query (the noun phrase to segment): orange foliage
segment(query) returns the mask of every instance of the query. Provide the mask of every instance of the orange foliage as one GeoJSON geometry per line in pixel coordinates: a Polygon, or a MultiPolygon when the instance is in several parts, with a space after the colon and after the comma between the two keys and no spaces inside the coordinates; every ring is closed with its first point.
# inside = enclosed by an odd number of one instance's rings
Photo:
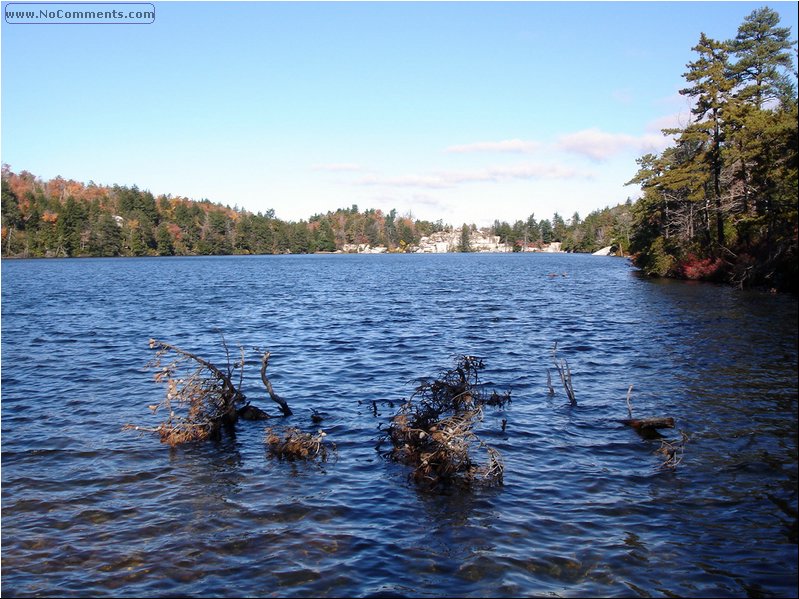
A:
{"type": "Polygon", "coordinates": [[[167,229],[169,233],[172,238],[178,241],[182,239],[182,232],[180,226],[174,223],[167,223],[167,229]]]}
{"type": "Polygon", "coordinates": [[[33,193],[35,187],[36,179],[34,175],[26,171],[16,174],[12,172],[4,170],[4,175],[11,190],[21,202],[27,192],[33,193]]]}

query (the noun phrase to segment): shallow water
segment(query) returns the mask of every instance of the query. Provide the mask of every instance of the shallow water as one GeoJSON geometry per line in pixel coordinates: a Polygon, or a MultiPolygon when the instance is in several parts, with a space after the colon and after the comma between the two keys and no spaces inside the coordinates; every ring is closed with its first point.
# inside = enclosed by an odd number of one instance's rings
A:
{"type": "MultiPolygon", "coordinates": [[[[294,256],[12,261],[2,262],[2,592],[4,596],[540,596],[796,596],[797,587],[797,299],[700,284],[642,279],[624,260],[580,255],[471,255],[294,256]],[[338,456],[324,464],[291,463],[270,458],[263,444],[264,423],[240,421],[235,438],[170,449],[151,436],[120,431],[124,423],[156,425],[146,406],[161,401],[163,390],[143,367],[152,356],[147,340],[154,336],[224,364],[220,329],[230,345],[269,347],[271,382],[296,412],[287,422],[313,432],[312,407],[326,415],[322,425],[338,456]],[[437,375],[463,353],[485,357],[484,381],[500,390],[511,388],[513,401],[504,411],[488,411],[480,432],[505,458],[504,486],[443,495],[422,492],[409,482],[404,467],[386,462],[375,450],[379,426],[393,411],[383,402],[375,418],[371,401],[408,398],[418,377],[437,375]],[[683,462],[674,471],[658,469],[657,442],[644,440],[614,420],[627,417],[627,386],[632,385],[634,416],[671,416],[689,437],[683,462]],[[552,368],[551,348],[571,365],[578,406],[571,408],[552,368]],[[552,370],[557,394],[548,395],[547,369],[552,370]]],[[[258,379],[257,354],[252,353],[243,390],[254,404],[277,414],[258,379]]]]}

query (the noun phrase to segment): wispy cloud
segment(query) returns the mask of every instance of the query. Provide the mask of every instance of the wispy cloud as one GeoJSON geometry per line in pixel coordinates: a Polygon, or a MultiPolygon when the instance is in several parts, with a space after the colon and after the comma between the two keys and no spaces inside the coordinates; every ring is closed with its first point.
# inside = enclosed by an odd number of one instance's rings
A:
{"type": "Polygon", "coordinates": [[[658,133],[647,133],[637,136],[627,134],[606,132],[596,128],[591,128],[560,136],[556,144],[559,149],[572,153],[585,156],[597,162],[605,161],[622,152],[632,150],[641,153],[661,150],[668,144],[668,140],[658,133]]]}
{"type": "Polygon", "coordinates": [[[453,171],[442,174],[446,179],[454,183],[485,182],[499,182],[512,179],[554,179],[583,178],[590,177],[592,173],[557,164],[537,163],[523,163],[515,165],[495,166],[482,169],[466,171],[453,171]]]}
{"type": "Polygon", "coordinates": [[[488,182],[497,183],[512,180],[537,179],[558,179],[593,178],[594,172],[564,166],[556,164],[536,163],[521,163],[523,164],[496,166],[470,170],[444,171],[423,175],[409,175],[389,177],[383,176],[374,176],[364,177],[354,182],[358,185],[394,187],[415,187],[431,189],[451,188],[461,184],[488,182]]]}
{"type": "Polygon", "coordinates": [[[370,186],[401,187],[417,187],[433,189],[449,187],[453,185],[438,175],[412,175],[392,176],[367,176],[353,182],[357,185],[370,186]]]}
{"type": "Polygon", "coordinates": [[[402,193],[394,195],[378,195],[374,196],[374,202],[394,207],[407,204],[415,207],[450,208],[450,201],[442,197],[421,193],[416,193],[410,192],[410,196],[402,193]]]}
{"type": "Polygon", "coordinates": [[[340,172],[355,172],[365,170],[360,165],[353,163],[331,163],[327,164],[320,164],[312,165],[312,170],[317,171],[340,172]]]}
{"type": "Polygon", "coordinates": [[[464,153],[487,152],[526,153],[533,152],[542,146],[539,142],[530,141],[526,141],[518,139],[509,139],[511,140],[477,142],[468,144],[448,146],[445,151],[449,153],[464,153]]]}

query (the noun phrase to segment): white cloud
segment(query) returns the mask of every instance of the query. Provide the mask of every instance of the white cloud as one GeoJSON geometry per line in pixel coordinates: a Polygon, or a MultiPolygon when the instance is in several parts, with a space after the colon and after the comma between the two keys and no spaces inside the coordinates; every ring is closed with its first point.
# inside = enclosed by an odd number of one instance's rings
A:
{"type": "Polygon", "coordinates": [[[604,161],[622,152],[633,150],[638,154],[662,150],[668,143],[668,139],[658,133],[647,133],[637,136],[620,133],[609,133],[596,128],[591,128],[560,136],[557,143],[558,148],[568,152],[585,156],[595,161],[604,161]]]}
{"type": "Polygon", "coordinates": [[[345,172],[354,172],[363,170],[360,165],[352,163],[331,163],[329,164],[318,164],[311,167],[313,171],[345,172]]]}
{"type": "Polygon", "coordinates": [[[538,149],[542,144],[532,141],[526,141],[518,139],[509,139],[511,140],[477,142],[468,144],[448,146],[445,151],[449,153],[464,153],[487,152],[529,153],[538,149]]]}

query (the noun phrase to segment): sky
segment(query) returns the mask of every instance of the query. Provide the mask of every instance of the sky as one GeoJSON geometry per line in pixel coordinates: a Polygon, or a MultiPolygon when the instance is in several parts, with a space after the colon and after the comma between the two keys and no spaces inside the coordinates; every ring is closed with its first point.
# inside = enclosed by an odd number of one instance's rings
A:
{"type": "Polygon", "coordinates": [[[566,218],[621,203],[640,191],[624,184],[636,174],[636,156],[663,149],[669,141],[659,130],[688,122],[690,105],[678,91],[686,85],[682,77],[702,31],[715,39],[732,39],[746,16],[765,4],[779,12],[784,27],[797,23],[797,2],[155,2],[155,22],[145,25],[1,23],[1,158],[15,173],[25,169],[46,180],[56,176],[100,184],[137,185],[154,193],[204,199],[257,212],[274,209],[279,219],[296,220],[354,205],[455,224],[550,218],[556,211],[566,218]]]}

